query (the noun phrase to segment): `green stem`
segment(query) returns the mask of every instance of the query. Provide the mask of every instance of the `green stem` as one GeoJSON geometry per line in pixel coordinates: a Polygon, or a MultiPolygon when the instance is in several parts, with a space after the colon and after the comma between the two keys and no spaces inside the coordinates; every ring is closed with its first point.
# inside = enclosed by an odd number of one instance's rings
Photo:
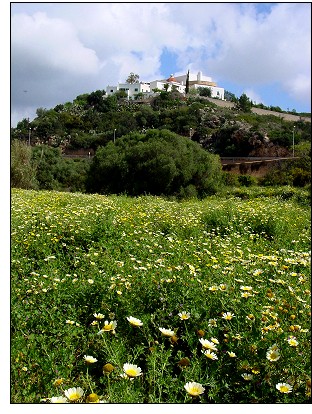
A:
{"type": "Polygon", "coordinates": [[[89,379],[88,368],[88,367],[87,365],[86,377],[89,387],[91,391],[92,394],[93,392],[93,390],[92,385],[89,379]]]}

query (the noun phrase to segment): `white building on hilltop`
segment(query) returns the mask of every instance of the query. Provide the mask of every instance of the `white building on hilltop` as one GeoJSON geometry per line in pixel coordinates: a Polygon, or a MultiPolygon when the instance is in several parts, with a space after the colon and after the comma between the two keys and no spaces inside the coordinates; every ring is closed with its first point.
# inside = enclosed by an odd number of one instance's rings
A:
{"type": "Polygon", "coordinates": [[[127,96],[132,99],[138,94],[149,94],[150,92],[150,84],[145,82],[137,82],[132,84],[128,83],[120,83],[119,82],[117,86],[107,86],[106,89],[106,95],[111,95],[117,92],[118,91],[122,91],[126,92],[127,96]]]}
{"type": "MultiPolygon", "coordinates": [[[[211,90],[211,97],[214,98],[218,98],[222,100],[224,100],[224,88],[218,87],[215,82],[213,82],[211,77],[204,76],[200,70],[197,74],[191,73],[190,71],[189,76],[189,88],[197,90],[199,88],[210,88],[211,90]]],[[[186,85],[187,73],[186,75],[178,76],[175,77],[177,81],[185,85],[186,85]]]]}
{"type": "Polygon", "coordinates": [[[169,92],[175,90],[176,90],[181,93],[185,93],[185,84],[184,84],[177,80],[177,79],[173,74],[167,79],[161,80],[157,80],[150,82],[150,87],[152,92],[155,89],[162,90],[166,90],[169,92]]]}
{"type": "MultiPolygon", "coordinates": [[[[187,74],[179,76],[170,75],[169,79],[155,80],[148,83],[146,82],[139,82],[131,84],[127,83],[120,83],[116,86],[107,86],[106,91],[107,96],[111,95],[119,91],[124,91],[127,93],[128,99],[134,99],[139,94],[143,94],[144,98],[155,95],[154,91],[156,90],[165,91],[163,90],[171,91],[176,90],[181,93],[185,94],[187,74]]],[[[189,73],[189,89],[210,88],[211,90],[211,97],[224,100],[224,88],[218,87],[215,82],[213,82],[211,77],[203,76],[201,71],[196,74],[189,73]]]]}

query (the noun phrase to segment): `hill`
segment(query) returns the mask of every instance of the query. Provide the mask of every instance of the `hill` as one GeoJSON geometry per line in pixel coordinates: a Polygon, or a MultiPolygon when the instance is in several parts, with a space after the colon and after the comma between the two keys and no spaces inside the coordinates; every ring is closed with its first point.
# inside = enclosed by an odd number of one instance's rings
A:
{"type": "MultiPolygon", "coordinates": [[[[87,94],[79,95],[71,102],[57,105],[51,109],[38,108],[36,118],[32,121],[25,119],[18,123],[11,131],[11,140],[24,143],[33,148],[32,154],[28,155],[36,165],[37,180],[40,175],[39,188],[58,188],[58,183],[62,183],[60,188],[80,189],[84,191],[85,176],[88,174],[89,164],[85,162],[79,164],[67,159],[67,164],[59,160],[60,155],[80,155],[91,158],[101,146],[105,148],[109,143],[116,145],[121,138],[133,133],[143,135],[154,130],[167,130],[181,137],[188,138],[207,152],[222,157],[262,157],[293,158],[291,167],[278,167],[282,179],[270,178],[269,183],[275,183],[304,185],[310,181],[310,163],[311,119],[306,116],[279,112],[278,106],[275,111],[253,106],[247,97],[243,96],[234,102],[224,101],[204,96],[196,95],[185,96],[176,91],[170,92],[163,91],[151,99],[145,100],[129,100],[119,93],[109,96],[100,90],[87,94]]],[[[19,166],[23,159],[17,156],[14,165],[19,166]]]]}

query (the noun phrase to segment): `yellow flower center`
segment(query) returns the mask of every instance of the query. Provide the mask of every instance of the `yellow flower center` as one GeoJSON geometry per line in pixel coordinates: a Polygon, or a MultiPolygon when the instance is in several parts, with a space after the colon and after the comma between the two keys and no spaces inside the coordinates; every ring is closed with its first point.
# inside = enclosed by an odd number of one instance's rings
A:
{"type": "Polygon", "coordinates": [[[126,369],[126,374],[130,377],[136,377],[137,375],[137,371],[135,369],[131,369],[131,368],[127,370],[126,369]]]}
{"type": "Polygon", "coordinates": [[[80,394],[76,393],[74,393],[70,395],[69,396],[68,398],[72,401],[78,400],[80,398],[80,394]]]}
{"type": "Polygon", "coordinates": [[[286,393],[290,390],[289,389],[288,387],[283,385],[283,386],[280,387],[280,391],[284,393],[286,393]]]}
{"type": "Polygon", "coordinates": [[[193,396],[197,396],[199,395],[199,391],[197,387],[192,387],[191,389],[190,387],[189,393],[193,396]]]}

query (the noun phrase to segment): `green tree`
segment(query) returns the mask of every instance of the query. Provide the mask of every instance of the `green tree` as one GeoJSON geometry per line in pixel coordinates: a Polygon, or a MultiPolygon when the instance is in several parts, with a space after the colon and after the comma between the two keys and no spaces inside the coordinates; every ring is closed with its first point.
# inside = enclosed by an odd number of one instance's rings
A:
{"type": "Polygon", "coordinates": [[[127,78],[126,81],[126,83],[133,84],[138,82],[139,80],[139,76],[138,74],[134,74],[132,71],[127,78]]]}
{"type": "Polygon", "coordinates": [[[236,98],[238,97],[234,96],[236,95],[226,90],[224,92],[224,96],[225,100],[232,102],[237,102],[238,99],[236,98]]]}
{"type": "Polygon", "coordinates": [[[212,95],[212,91],[210,87],[206,88],[208,87],[202,87],[198,88],[198,91],[200,96],[211,97],[212,95]]]}
{"type": "Polygon", "coordinates": [[[241,111],[244,112],[251,112],[251,109],[253,105],[252,102],[245,93],[243,93],[238,100],[236,105],[236,109],[241,111]]]}
{"type": "Polygon", "coordinates": [[[87,105],[95,110],[99,112],[105,112],[106,108],[105,101],[106,99],[104,98],[106,93],[104,90],[98,90],[91,93],[87,96],[87,105]]]}
{"type": "Polygon", "coordinates": [[[36,176],[39,185],[39,189],[59,190],[62,187],[58,181],[57,176],[62,168],[62,164],[63,160],[61,156],[61,152],[59,148],[52,148],[46,145],[41,145],[33,148],[32,159],[35,163],[37,165],[36,176]]]}
{"type": "Polygon", "coordinates": [[[11,164],[10,173],[11,187],[21,188],[26,189],[36,189],[38,185],[36,178],[36,166],[34,162],[32,162],[32,148],[22,141],[14,140],[11,145],[11,164]]]}
{"type": "Polygon", "coordinates": [[[147,193],[157,195],[171,195],[182,196],[190,193],[202,196],[216,192],[221,183],[222,175],[221,164],[218,156],[210,154],[201,148],[198,144],[167,130],[150,130],[145,134],[133,133],[120,138],[115,144],[111,143],[98,149],[90,167],[87,185],[87,192],[110,193],[126,193],[133,196],[147,193]]]}
{"type": "Polygon", "coordinates": [[[185,93],[188,94],[189,92],[189,71],[188,69],[186,80],[186,84],[185,93]]]}

